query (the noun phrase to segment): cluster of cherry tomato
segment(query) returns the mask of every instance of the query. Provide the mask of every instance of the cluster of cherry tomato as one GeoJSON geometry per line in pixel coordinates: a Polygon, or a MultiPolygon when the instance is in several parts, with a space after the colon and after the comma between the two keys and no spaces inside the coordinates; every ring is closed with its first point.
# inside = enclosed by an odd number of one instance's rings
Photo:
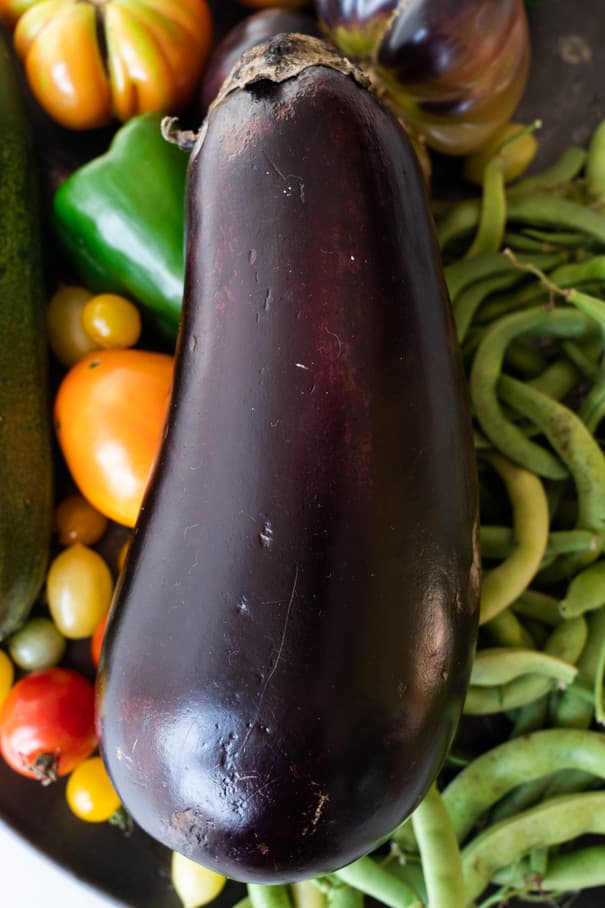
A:
{"type": "MultiPolygon", "coordinates": [[[[48,305],[48,329],[51,352],[64,372],[54,401],[57,437],[77,490],[59,498],[54,513],[54,547],[39,608],[6,642],[6,649],[0,650],[0,752],[8,765],[20,774],[47,784],[67,775],[66,800],[74,815],[90,822],[104,822],[121,813],[120,800],[96,751],[98,745],[94,711],[94,683],[82,673],[62,664],[70,641],[89,640],[91,675],[98,667],[103,636],[114,589],[114,572],[99,548],[110,528],[116,509],[121,504],[124,526],[133,525],[161,435],[170,382],[172,357],[135,349],[142,329],[138,307],[123,297],[112,294],[93,295],[83,287],[59,287],[48,305]],[[122,475],[128,495],[116,485],[109,493],[104,487],[97,463],[108,449],[122,452],[122,475]],[[141,435],[123,430],[141,410],[148,425],[141,435]],[[97,392],[100,377],[110,370],[113,386],[102,398],[97,392]],[[86,421],[94,414],[97,430],[86,435],[86,421]],[[103,368],[107,356],[113,369],[103,368]],[[77,453],[75,470],[70,465],[77,453]],[[78,469],[85,479],[78,482],[78,469]]],[[[121,570],[130,538],[126,529],[116,560],[115,571],[121,570]]],[[[108,472],[117,469],[114,456],[108,472]]]]}

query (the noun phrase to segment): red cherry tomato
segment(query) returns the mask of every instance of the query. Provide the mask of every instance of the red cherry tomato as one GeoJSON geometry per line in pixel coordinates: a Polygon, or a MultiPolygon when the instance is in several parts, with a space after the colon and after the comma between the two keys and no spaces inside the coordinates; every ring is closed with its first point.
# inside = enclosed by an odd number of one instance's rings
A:
{"type": "Polygon", "coordinates": [[[0,752],[9,766],[22,775],[39,780],[46,784],[66,775],[93,753],[97,745],[94,721],[94,685],[79,673],[69,669],[57,667],[33,672],[25,676],[12,687],[0,711],[0,752]]]}

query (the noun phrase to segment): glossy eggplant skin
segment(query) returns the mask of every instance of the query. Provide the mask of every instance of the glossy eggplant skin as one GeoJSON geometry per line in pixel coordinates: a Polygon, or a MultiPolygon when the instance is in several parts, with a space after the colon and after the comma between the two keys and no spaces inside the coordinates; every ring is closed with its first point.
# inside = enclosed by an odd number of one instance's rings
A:
{"type": "MultiPolygon", "coordinates": [[[[326,65],[309,65],[278,85],[266,78],[231,92],[213,108],[189,163],[185,303],[167,431],[111,613],[99,676],[99,728],[106,765],[124,804],[137,823],[164,844],[234,879],[269,883],[306,878],[341,867],[365,853],[413,810],[443,764],[460,716],[474,652],[478,608],[477,485],[466,389],[422,179],[413,150],[398,124],[354,78],[326,65]]],[[[253,52],[270,73],[275,60],[323,42],[281,36],[253,52]]]]}

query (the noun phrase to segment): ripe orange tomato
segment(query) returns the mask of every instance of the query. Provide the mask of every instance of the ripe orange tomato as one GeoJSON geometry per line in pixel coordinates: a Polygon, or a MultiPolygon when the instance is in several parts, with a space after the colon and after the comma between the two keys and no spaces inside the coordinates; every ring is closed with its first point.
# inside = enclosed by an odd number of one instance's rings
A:
{"type": "Polygon", "coordinates": [[[116,349],[95,352],[83,358],[66,374],[58,389],[54,406],[55,429],[62,452],[73,479],[82,494],[99,511],[110,519],[130,527],[135,524],[154,462],[160,446],[172,379],[174,360],[170,355],[135,349],[116,349]]]}
{"type": "Polygon", "coordinates": [[[89,129],[107,124],[114,116],[124,121],[140,113],[156,110],[172,113],[187,105],[193,94],[212,44],[213,26],[210,10],[205,0],[97,0],[35,0],[25,3],[25,10],[17,22],[14,34],[15,49],[23,61],[29,84],[37,100],[53,118],[68,128],[89,129]]]}

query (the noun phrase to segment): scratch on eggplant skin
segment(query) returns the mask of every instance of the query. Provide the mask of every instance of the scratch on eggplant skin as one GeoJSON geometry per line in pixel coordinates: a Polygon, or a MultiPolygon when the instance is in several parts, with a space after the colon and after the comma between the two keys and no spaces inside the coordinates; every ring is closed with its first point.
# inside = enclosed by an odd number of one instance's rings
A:
{"type": "Polygon", "coordinates": [[[342,342],[339,336],[334,332],[325,327],[326,333],[335,338],[337,342],[338,346],[337,354],[335,359],[339,359],[342,353],[342,346],[343,348],[342,342]]]}
{"type": "Polygon", "coordinates": [[[299,564],[297,561],[292,589],[290,595],[285,617],[284,624],[278,650],[266,679],[261,690],[259,701],[254,718],[248,725],[248,729],[241,748],[242,752],[244,752],[246,745],[252,731],[258,720],[268,686],[276,670],[278,664],[281,658],[285,643],[289,621],[295,597],[299,571],[299,564]]]}

